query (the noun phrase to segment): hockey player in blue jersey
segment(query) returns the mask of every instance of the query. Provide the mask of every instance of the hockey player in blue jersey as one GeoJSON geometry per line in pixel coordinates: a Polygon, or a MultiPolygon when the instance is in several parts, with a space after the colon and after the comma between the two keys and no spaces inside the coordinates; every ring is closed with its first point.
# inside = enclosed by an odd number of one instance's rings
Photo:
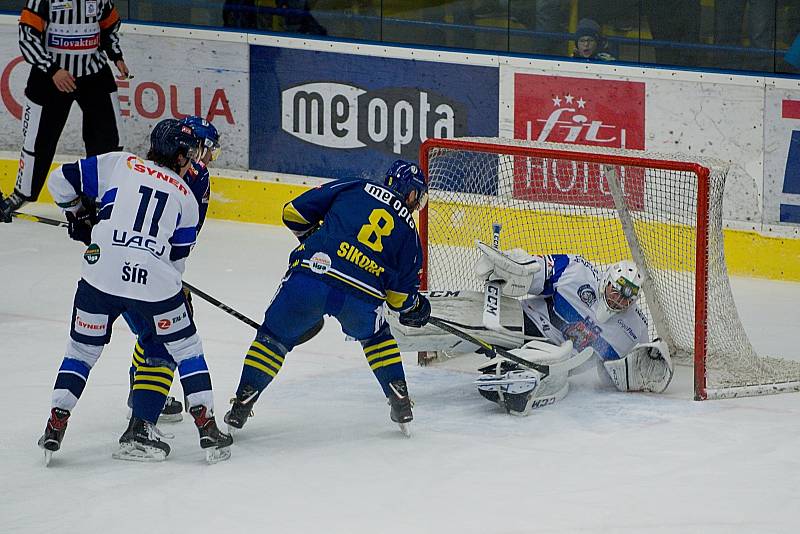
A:
{"type": "MultiPolygon", "coordinates": [[[[198,161],[193,161],[184,174],[183,178],[198,202],[199,210],[199,218],[196,231],[199,233],[205,221],[210,197],[210,176],[208,168],[209,164],[218,158],[221,152],[220,136],[216,128],[208,121],[198,116],[187,116],[179,122],[191,128],[195,136],[201,140],[201,147],[198,161]]],[[[129,373],[131,389],[133,386],[136,369],[150,356],[164,358],[166,350],[163,345],[153,342],[146,344],[138,334],[146,329],[137,321],[136,317],[128,314],[122,314],[137,338],[133,351],[132,360],[129,373]]],[[[182,420],[183,404],[173,396],[168,396],[159,418],[159,422],[176,422],[182,420]]],[[[187,300],[189,313],[193,314],[193,309],[190,292],[183,290],[187,300]]],[[[130,408],[132,391],[128,401],[130,408]]]]}
{"type": "Polygon", "coordinates": [[[382,184],[361,180],[340,180],[309,190],[284,206],[283,222],[300,239],[300,244],[290,255],[290,265],[277,293],[265,313],[265,319],[247,353],[233,405],[224,418],[230,429],[242,429],[258,398],[280,370],[286,356],[297,343],[298,339],[324,315],[336,317],[345,334],[360,341],[369,364],[390,404],[390,417],[408,435],[413,416],[400,353],[396,342],[384,317],[384,303],[399,313],[400,323],[412,327],[422,327],[430,316],[430,306],[425,296],[418,293],[422,252],[412,212],[424,206],[427,199],[427,183],[421,170],[414,164],[399,160],[391,166],[382,184]]]}
{"type": "MultiPolygon", "coordinates": [[[[659,340],[651,341],[648,336],[648,320],[636,303],[640,295],[643,278],[636,263],[626,260],[611,265],[602,272],[581,256],[569,254],[534,256],[520,249],[501,251],[479,242],[480,256],[474,268],[478,279],[502,282],[501,321],[504,328],[497,332],[486,329],[481,322],[480,312],[482,295],[475,292],[450,292],[430,299],[435,315],[448,317],[466,330],[489,342],[510,349],[513,354],[533,362],[546,364],[573,358],[585,348],[592,347],[599,374],[621,391],[663,392],[671,380],[674,370],[667,345],[659,340]]],[[[537,371],[525,368],[502,358],[496,358],[479,369],[484,375],[477,382],[480,394],[516,415],[526,415],[533,408],[552,404],[566,395],[569,386],[567,373],[552,373],[546,377],[537,371]]],[[[398,325],[395,332],[402,350],[436,351],[446,346],[450,351],[459,342],[430,327],[420,330],[410,330],[398,325]]]]}
{"type": "Polygon", "coordinates": [[[213,413],[213,392],[202,346],[181,287],[184,263],[196,240],[199,212],[198,201],[182,177],[200,151],[200,141],[189,127],[167,118],[156,125],[151,134],[151,147],[145,160],[124,151],[91,157],[59,167],[51,175],[48,186],[56,203],[66,211],[70,237],[88,244],[82,264],[82,276],[75,295],[69,341],[54,387],[51,414],[39,443],[45,451],[46,462],[60,448],[70,415],[82,393],[92,368],[110,339],[113,322],[124,312],[134,316],[144,329],[139,335],[146,342],[163,344],[166,354],[148,357],[136,370],[132,399],[132,416],[119,441],[120,449],[113,457],[125,460],[156,461],[165,459],[171,448],[160,439],[155,423],[162,408],[177,368],[208,462],[215,462],[229,458],[232,437],[218,430],[213,413]]]}

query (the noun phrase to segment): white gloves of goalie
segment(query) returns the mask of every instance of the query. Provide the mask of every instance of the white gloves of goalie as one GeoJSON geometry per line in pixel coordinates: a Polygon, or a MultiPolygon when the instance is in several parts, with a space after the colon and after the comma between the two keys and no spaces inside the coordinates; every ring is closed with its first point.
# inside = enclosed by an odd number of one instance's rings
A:
{"type": "Polygon", "coordinates": [[[674,372],[674,367],[670,357],[668,346],[661,339],[657,339],[652,342],[637,345],[626,357],[615,360],[602,361],[601,365],[616,388],[620,391],[640,391],[656,393],[661,393],[666,390],[672,379],[674,372]]]}
{"type": "Polygon", "coordinates": [[[520,297],[527,294],[532,283],[534,275],[541,270],[542,266],[539,258],[531,255],[522,249],[517,248],[506,251],[497,250],[478,240],[476,245],[481,254],[474,267],[476,276],[481,280],[493,282],[499,281],[503,283],[502,294],[512,297],[520,297]]]}

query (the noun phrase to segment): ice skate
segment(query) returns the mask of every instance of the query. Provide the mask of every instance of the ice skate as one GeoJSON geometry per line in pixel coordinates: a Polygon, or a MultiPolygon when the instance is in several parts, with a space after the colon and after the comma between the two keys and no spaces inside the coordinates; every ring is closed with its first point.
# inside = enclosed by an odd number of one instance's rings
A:
{"type": "Polygon", "coordinates": [[[52,457],[52,453],[59,450],[61,445],[70,415],[70,411],[59,408],[52,408],[50,417],[46,425],[44,433],[38,441],[38,446],[44,450],[45,466],[49,465],[52,457]]]}
{"type": "Polygon", "coordinates": [[[234,434],[236,430],[241,429],[249,417],[253,416],[252,408],[258,398],[259,392],[251,386],[245,386],[240,394],[236,397],[231,399],[232,408],[224,415],[224,420],[227,425],[230,434],[234,434]]]}
{"type": "Polygon", "coordinates": [[[408,395],[406,380],[395,380],[389,384],[390,394],[388,398],[390,406],[390,417],[392,421],[398,423],[400,429],[406,437],[411,437],[410,423],[413,419],[412,406],[413,404],[408,395]]]}
{"type": "Polygon", "coordinates": [[[174,397],[168,395],[164,406],[159,416],[158,423],[166,422],[179,422],[183,420],[183,404],[174,397]]]}
{"type": "Polygon", "coordinates": [[[217,426],[213,413],[208,413],[205,406],[199,405],[190,408],[189,412],[192,416],[200,434],[200,447],[206,451],[206,459],[209,464],[212,464],[229,459],[231,455],[230,447],[233,442],[232,435],[221,432],[217,426]]]}
{"type": "Polygon", "coordinates": [[[0,222],[10,223],[12,220],[12,214],[27,202],[24,197],[15,191],[7,197],[4,198],[0,192],[0,222]]]}
{"type": "Polygon", "coordinates": [[[118,451],[112,454],[112,458],[120,460],[147,462],[164,461],[170,452],[170,446],[159,438],[162,434],[157,430],[155,425],[137,417],[132,417],[126,430],[119,440],[120,447],[118,451]]]}

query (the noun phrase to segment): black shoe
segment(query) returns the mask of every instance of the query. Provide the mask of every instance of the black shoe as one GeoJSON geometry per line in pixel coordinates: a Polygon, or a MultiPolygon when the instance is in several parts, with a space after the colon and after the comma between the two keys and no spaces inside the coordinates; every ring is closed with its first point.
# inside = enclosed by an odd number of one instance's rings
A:
{"type": "Polygon", "coordinates": [[[54,452],[59,450],[61,445],[70,415],[70,411],[59,408],[52,408],[50,417],[48,421],[43,435],[38,441],[38,446],[48,451],[54,452]]]}
{"type": "Polygon", "coordinates": [[[407,385],[404,379],[394,381],[389,384],[390,394],[388,398],[391,407],[390,416],[392,421],[401,424],[407,423],[413,420],[412,403],[408,395],[407,385]]]}
{"type": "Polygon", "coordinates": [[[162,461],[170,454],[170,446],[161,440],[155,425],[135,416],[130,419],[128,427],[119,440],[120,450],[111,456],[116,459],[139,461],[162,461]]]}
{"type": "Polygon", "coordinates": [[[230,429],[241,429],[249,417],[253,416],[252,408],[259,396],[259,391],[248,385],[242,389],[241,393],[231,400],[232,408],[224,415],[224,420],[230,429]]]}
{"type": "Polygon", "coordinates": [[[180,422],[183,418],[183,404],[178,400],[171,396],[167,396],[165,403],[159,417],[159,422],[180,422]]]}
{"type": "Polygon", "coordinates": [[[0,193],[0,221],[7,223],[12,222],[12,213],[28,202],[27,199],[15,190],[9,197],[3,199],[0,193]]]}

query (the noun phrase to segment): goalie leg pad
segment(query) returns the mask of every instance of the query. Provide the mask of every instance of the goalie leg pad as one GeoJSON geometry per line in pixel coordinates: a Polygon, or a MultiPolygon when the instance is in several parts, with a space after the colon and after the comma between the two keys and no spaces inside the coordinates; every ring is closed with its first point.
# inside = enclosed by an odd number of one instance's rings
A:
{"type": "MultiPolygon", "coordinates": [[[[505,409],[510,415],[527,416],[533,408],[539,408],[553,404],[566,396],[569,386],[566,373],[561,374],[549,375],[543,378],[543,374],[533,370],[518,369],[498,374],[488,374],[482,376],[475,382],[481,395],[488,400],[496,403],[505,409]]],[[[502,364],[498,364],[498,371],[504,368],[502,364]]]]}

